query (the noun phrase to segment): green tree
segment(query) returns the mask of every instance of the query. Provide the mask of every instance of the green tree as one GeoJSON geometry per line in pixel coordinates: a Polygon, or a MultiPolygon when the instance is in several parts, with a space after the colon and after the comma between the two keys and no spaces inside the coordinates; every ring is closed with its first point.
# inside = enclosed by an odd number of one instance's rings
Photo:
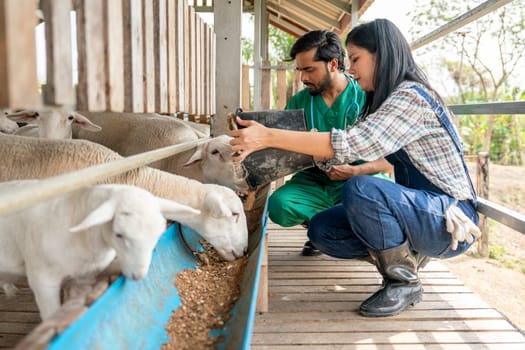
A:
{"type": "MultiPolygon", "coordinates": [[[[422,55],[431,51],[434,62],[445,62],[452,81],[456,84],[460,97],[455,99],[458,103],[503,101],[511,99],[513,88],[509,87],[508,81],[524,58],[525,50],[525,36],[522,34],[525,28],[525,1],[516,0],[510,3],[437,41],[421,48],[422,55]],[[457,52],[459,57],[456,62],[436,59],[436,53],[445,55],[450,52],[457,52]],[[483,53],[483,48],[489,45],[494,48],[489,55],[483,53]]],[[[479,5],[479,1],[470,0],[459,2],[454,2],[443,0],[434,0],[428,1],[416,0],[416,6],[408,15],[413,21],[413,28],[411,32],[415,37],[419,37],[452,20],[469,10],[479,5]]],[[[483,130],[483,139],[480,146],[478,138],[473,138],[472,151],[487,150],[495,146],[498,150],[491,153],[491,158],[495,159],[505,147],[501,144],[507,143],[511,149],[521,143],[511,141],[520,133],[513,130],[505,130],[509,127],[519,128],[519,123],[511,122],[503,116],[470,116],[479,120],[465,123],[476,130],[483,130]],[[496,140],[492,140],[494,129],[498,136],[496,140]]],[[[522,152],[518,149],[518,154],[522,152]]]]}

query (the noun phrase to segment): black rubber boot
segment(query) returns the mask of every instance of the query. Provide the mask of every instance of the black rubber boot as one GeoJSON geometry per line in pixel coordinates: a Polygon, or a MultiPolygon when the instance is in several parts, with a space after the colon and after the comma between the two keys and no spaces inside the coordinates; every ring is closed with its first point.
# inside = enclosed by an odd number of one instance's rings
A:
{"type": "Polygon", "coordinates": [[[310,241],[306,241],[301,252],[301,255],[306,256],[317,256],[322,254],[322,252],[313,245],[310,241]]]}
{"type": "Polygon", "coordinates": [[[370,250],[369,253],[379,271],[383,277],[383,287],[363,302],[360,306],[360,312],[363,316],[372,317],[381,317],[392,316],[400,313],[410,306],[414,305],[422,300],[423,290],[418,274],[419,267],[423,267],[430,260],[426,257],[418,254],[411,250],[407,239],[402,245],[385,250],[380,251],[370,250]]]}

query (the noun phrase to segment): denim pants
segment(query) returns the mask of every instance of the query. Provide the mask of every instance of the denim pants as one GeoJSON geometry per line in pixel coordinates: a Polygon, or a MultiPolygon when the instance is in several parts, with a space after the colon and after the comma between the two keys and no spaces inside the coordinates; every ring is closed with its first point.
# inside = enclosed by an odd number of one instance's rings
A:
{"type": "MultiPolygon", "coordinates": [[[[465,252],[471,244],[461,241],[455,251],[450,249],[451,236],[446,230],[444,212],[454,202],[454,198],[444,194],[410,188],[371,176],[357,176],[347,181],[343,187],[341,204],[317,214],[312,218],[308,231],[308,237],[313,244],[325,254],[340,258],[358,258],[368,255],[368,249],[383,250],[398,246],[408,239],[413,250],[427,256],[441,258],[448,258],[465,252]]],[[[478,219],[475,207],[471,201],[461,201],[457,204],[473,222],[477,223],[478,219]]]]}

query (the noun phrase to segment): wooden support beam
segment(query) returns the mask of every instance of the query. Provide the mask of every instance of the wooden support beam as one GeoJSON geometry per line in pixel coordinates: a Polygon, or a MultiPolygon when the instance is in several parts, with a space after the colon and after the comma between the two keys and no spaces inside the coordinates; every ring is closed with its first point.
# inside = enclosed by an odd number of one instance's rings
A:
{"type": "Polygon", "coordinates": [[[154,0],[153,12],[154,20],[154,34],[155,56],[155,69],[154,73],[155,95],[155,112],[162,113],[168,113],[168,67],[167,20],[167,4],[166,0],[154,0]]]}
{"type": "Polygon", "coordinates": [[[106,107],[106,83],[104,59],[105,56],[104,47],[105,36],[103,19],[104,19],[103,0],[78,0],[75,7],[77,18],[77,36],[78,58],[78,84],[77,95],[78,109],[82,110],[97,111],[103,111],[106,107]]]}
{"type": "Polygon", "coordinates": [[[132,112],[144,112],[144,87],[143,49],[142,18],[142,4],[141,0],[123,0],[123,21],[124,27],[123,31],[124,43],[124,79],[125,94],[124,98],[125,104],[125,111],[132,112]]]}
{"type": "Polygon", "coordinates": [[[155,101],[156,97],[155,94],[156,90],[155,85],[155,73],[156,69],[155,62],[155,38],[154,30],[155,26],[154,21],[154,8],[153,10],[154,1],[148,0],[142,0],[142,19],[143,53],[143,73],[144,95],[144,108],[145,112],[155,112],[155,101]]]}
{"type": "Polygon", "coordinates": [[[74,105],[76,102],[75,90],[73,84],[72,64],[71,25],[70,11],[72,10],[72,5],[70,0],[42,0],[41,5],[45,20],[46,66],[46,83],[43,89],[44,102],[48,105],[74,105]]]}
{"type": "Polygon", "coordinates": [[[107,81],[106,109],[109,111],[120,112],[124,111],[124,58],[123,35],[123,12],[122,1],[106,1],[104,5],[105,15],[104,13],[105,33],[106,38],[105,43],[106,60],[105,71],[107,81]]]}
{"type": "Polygon", "coordinates": [[[37,5],[36,1],[30,0],[2,0],[0,4],[0,57],[3,57],[0,61],[0,108],[34,108],[41,105],[41,99],[38,91],[39,85],[36,72],[36,61],[34,29],[37,23],[36,13],[37,5]]]}

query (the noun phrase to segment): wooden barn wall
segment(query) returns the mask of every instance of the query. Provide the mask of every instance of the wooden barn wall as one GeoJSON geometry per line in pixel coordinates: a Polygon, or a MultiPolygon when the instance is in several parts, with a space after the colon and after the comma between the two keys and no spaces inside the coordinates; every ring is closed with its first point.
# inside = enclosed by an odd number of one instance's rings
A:
{"type": "Polygon", "coordinates": [[[198,116],[209,116],[215,114],[214,90],[215,40],[214,32],[185,0],[41,0],[41,10],[45,20],[46,54],[46,83],[41,87],[36,74],[37,61],[34,30],[39,20],[37,16],[37,0],[2,0],[0,6],[0,108],[33,108],[45,105],[59,105],[72,106],[79,110],[99,111],[154,112],[165,114],[185,113],[198,116]],[[73,46],[71,42],[75,32],[71,28],[70,11],[75,11],[76,39],[77,46],[76,54],[72,55],[73,46]],[[78,84],[73,84],[73,59],[76,55],[78,62],[78,84]]]}

